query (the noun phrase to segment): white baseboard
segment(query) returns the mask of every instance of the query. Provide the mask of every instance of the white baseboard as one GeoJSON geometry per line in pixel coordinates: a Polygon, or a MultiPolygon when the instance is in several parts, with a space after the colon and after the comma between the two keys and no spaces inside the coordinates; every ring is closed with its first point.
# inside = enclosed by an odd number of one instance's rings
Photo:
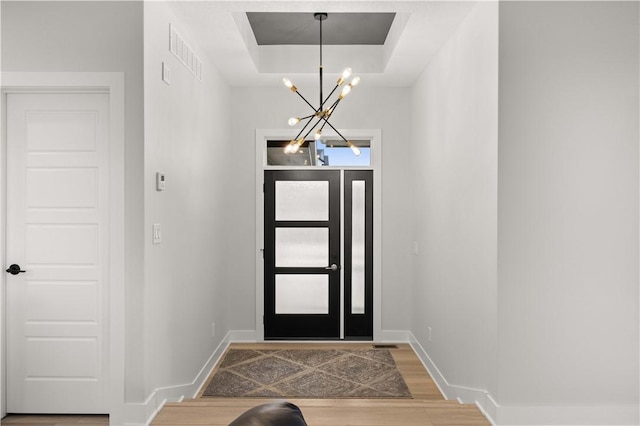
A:
{"type": "MultiPolygon", "coordinates": [[[[640,424],[638,405],[593,406],[535,406],[515,405],[511,406],[499,405],[488,391],[450,384],[420,343],[410,331],[394,330],[382,330],[374,341],[382,343],[409,343],[445,398],[475,404],[492,425],[594,425],[623,426],[640,424]]],[[[148,426],[166,403],[180,401],[185,398],[191,398],[197,395],[230,343],[237,342],[256,342],[256,330],[234,330],[229,332],[217,347],[191,383],[156,389],[144,403],[132,404],[125,404],[124,426],[148,426]]]]}
{"type": "Polygon", "coordinates": [[[500,406],[491,399],[492,406],[488,409],[496,412],[497,425],[591,425],[624,426],[636,425],[640,424],[639,405],[581,406],[570,406],[566,405],[550,406],[526,406],[522,405],[516,406],[500,406]]]}
{"type": "Polygon", "coordinates": [[[411,332],[408,332],[410,344],[438,387],[440,391],[446,399],[456,399],[463,403],[475,403],[479,401],[483,402],[488,394],[486,390],[460,386],[450,384],[434,363],[424,348],[411,332]]]}
{"type": "Polygon", "coordinates": [[[187,398],[193,398],[197,395],[232,340],[230,338],[232,333],[230,331],[223,339],[200,370],[192,382],[180,385],[155,389],[144,403],[125,403],[124,426],[145,426],[150,425],[154,418],[166,403],[179,402],[187,398]]]}
{"type": "Polygon", "coordinates": [[[231,343],[253,343],[257,342],[257,334],[256,330],[231,330],[228,334],[230,344],[231,343]]]}
{"type": "Polygon", "coordinates": [[[450,384],[437,367],[423,347],[413,334],[409,332],[411,345],[443,395],[447,399],[455,399],[464,403],[474,403],[492,425],[564,425],[596,425],[619,426],[636,425],[640,424],[640,409],[639,405],[577,406],[562,405],[550,406],[524,405],[499,405],[492,396],[485,390],[465,387],[450,384]]]}
{"type": "Polygon", "coordinates": [[[374,336],[374,341],[378,343],[407,343],[411,340],[409,338],[410,332],[403,330],[379,330],[381,331],[374,336]]]}

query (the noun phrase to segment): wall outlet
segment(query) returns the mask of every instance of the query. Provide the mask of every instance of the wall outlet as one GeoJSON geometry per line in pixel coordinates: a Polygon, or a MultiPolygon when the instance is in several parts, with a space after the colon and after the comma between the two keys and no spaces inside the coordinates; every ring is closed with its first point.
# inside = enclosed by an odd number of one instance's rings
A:
{"type": "Polygon", "coordinates": [[[432,341],[432,329],[429,325],[427,328],[427,339],[428,341],[432,341]]]}
{"type": "Polygon", "coordinates": [[[212,337],[215,337],[215,323],[212,323],[212,337]]]}

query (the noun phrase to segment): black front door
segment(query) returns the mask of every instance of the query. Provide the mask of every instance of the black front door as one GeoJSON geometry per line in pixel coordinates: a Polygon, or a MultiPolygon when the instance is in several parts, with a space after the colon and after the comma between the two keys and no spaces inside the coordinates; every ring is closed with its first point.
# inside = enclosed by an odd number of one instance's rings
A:
{"type": "Polygon", "coordinates": [[[264,315],[265,339],[339,339],[341,306],[340,283],[340,170],[306,170],[272,171],[265,171],[265,246],[264,250],[265,278],[264,315]]]}
{"type": "Polygon", "coordinates": [[[324,339],[373,340],[373,175],[371,170],[266,170],[265,174],[264,297],[264,320],[265,340],[294,339],[324,339]]]}

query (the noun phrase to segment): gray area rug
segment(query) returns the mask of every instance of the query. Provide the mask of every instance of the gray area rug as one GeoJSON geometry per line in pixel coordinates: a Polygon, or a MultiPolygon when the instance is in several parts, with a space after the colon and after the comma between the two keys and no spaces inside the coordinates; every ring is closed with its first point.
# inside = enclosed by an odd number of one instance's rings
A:
{"type": "Polygon", "coordinates": [[[411,394],[398,369],[389,349],[327,350],[306,349],[286,350],[259,350],[229,349],[203,392],[202,397],[332,398],[412,398],[411,394]]]}

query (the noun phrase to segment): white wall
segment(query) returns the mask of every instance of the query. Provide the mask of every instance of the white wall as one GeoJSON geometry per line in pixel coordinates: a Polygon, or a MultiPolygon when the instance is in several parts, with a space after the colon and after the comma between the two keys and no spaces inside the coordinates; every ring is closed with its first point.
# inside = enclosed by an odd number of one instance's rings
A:
{"type": "Polygon", "coordinates": [[[504,406],[501,423],[516,423],[526,414],[533,423],[547,422],[549,412],[558,423],[638,424],[638,371],[639,171],[639,11],[637,2],[505,2],[500,5],[499,235],[498,304],[499,332],[498,403],[504,406]]]}
{"type": "MultiPolygon", "coordinates": [[[[366,78],[334,115],[337,128],[382,128],[383,330],[411,330],[418,348],[437,367],[436,376],[449,395],[472,399],[486,391],[494,398],[480,401],[500,424],[638,423],[638,234],[639,204],[638,100],[639,14],[637,2],[502,2],[498,24],[497,3],[477,4],[412,89],[366,87],[366,78]],[[418,255],[411,257],[412,240],[418,242],[418,255]],[[430,341],[425,328],[433,328],[430,341]]],[[[298,98],[284,89],[227,88],[206,58],[203,82],[197,82],[166,49],[171,11],[154,2],[145,3],[143,52],[143,5],[137,2],[2,2],[2,71],[124,71],[126,76],[126,240],[127,401],[143,403],[160,388],[192,381],[227,330],[252,330],[255,326],[255,216],[254,129],[285,127],[286,119],[305,108],[298,98]],[[159,194],[153,190],[155,170],[167,173],[167,190],[159,194]],[[163,224],[163,244],[151,245],[151,223],[163,224]],[[161,61],[172,67],[172,86],[160,80],[161,61]],[[211,322],[216,322],[216,336],[211,338],[211,322]]]]}
{"type": "MultiPolygon", "coordinates": [[[[408,306],[410,298],[409,284],[410,278],[410,214],[406,207],[410,194],[408,166],[409,114],[409,90],[400,88],[380,88],[368,87],[365,79],[340,106],[331,121],[337,129],[382,129],[382,300],[382,330],[407,330],[409,322],[408,306]]],[[[255,129],[286,128],[288,118],[304,112],[309,107],[283,86],[281,88],[234,88],[232,92],[232,142],[234,146],[235,175],[229,182],[230,190],[234,192],[234,203],[229,205],[234,237],[227,248],[239,266],[233,269],[229,284],[229,314],[230,328],[234,330],[255,330],[255,209],[263,206],[256,206],[255,193],[255,129]]],[[[317,96],[317,85],[310,87],[299,87],[300,92],[313,101],[317,96]]],[[[283,76],[273,76],[278,81],[283,76]]]]}
{"type": "Polygon", "coordinates": [[[144,5],[139,2],[2,2],[2,71],[120,71],[125,73],[126,212],[126,386],[126,408],[112,417],[112,421],[144,422],[164,398],[188,393],[228,330],[226,305],[227,263],[226,240],[230,237],[226,207],[232,200],[226,184],[232,166],[228,160],[230,90],[217,74],[214,65],[201,54],[204,63],[203,82],[196,81],[168,50],[169,22],[176,24],[164,4],[152,2],[144,5]],[[161,193],[154,191],[156,169],[167,173],[167,190],[161,193]],[[162,223],[163,244],[151,245],[151,223],[162,223]],[[160,80],[162,61],[171,67],[173,84],[168,86],[160,80]],[[216,336],[212,337],[212,322],[216,323],[216,336]]]}
{"type": "Polygon", "coordinates": [[[639,102],[639,11],[637,2],[505,2],[477,5],[414,86],[411,153],[414,185],[414,236],[420,251],[414,259],[412,332],[418,349],[448,396],[479,402],[497,424],[638,424],[638,336],[639,102]],[[425,328],[432,327],[431,340],[425,328]]]}
{"type": "Polygon", "coordinates": [[[202,378],[198,375],[227,333],[227,288],[232,271],[240,264],[234,263],[226,247],[234,235],[234,228],[230,224],[229,205],[233,204],[233,193],[228,183],[235,177],[235,156],[230,143],[230,89],[219,75],[214,65],[198,47],[198,42],[175,17],[165,3],[148,1],[144,6],[145,185],[145,292],[144,305],[145,391],[147,397],[160,389],[172,398],[193,390],[187,385],[202,378]],[[203,62],[202,81],[198,80],[169,50],[169,23],[174,26],[203,62]],[[161,192],[155,190],[155,173],[159,171],[166,174],[166,189],[161,192]],[[154,223],[161,224],[162,240],[161,244],[152,244],[152,227],[154,223]],[[162,81],[162,63],[171,70],[171,85],[162,81]],[[212,336],[212,323],[215,323],[215,336],[212,336]]]}
{"type": "Polygon", "coordinates": [[[412,318],[411,329],[419,352],[432,368],[432,374],[449,398],[459,397],[468,402],[474,402],[466,395],[470,389],[496,391],[497,320],[496,315],[497,199],[498,41],[498,8],[496,3],[477,4],[418,79],[412,90],[412,116],[410,137],[413,225],[413,239],[417,244],[418,254],[413,256],[412,318]],[[427,328],[431,327],[431,340],[427,328]]]}
{"type": "Polygon", "coordinates": [[[143,258],[143,156],[142,23],[142,4],[138,2],[18,2],[2,1],[2,50],[2,71],[27,72],[97,72],[116,71],[125,73],[125,122],[126,188],[125,192],[126,240],[126,340],[126,398],[130,401],[140,401],[144,399],[142,384],[143,365],[142,350],[142,318],[141,311],[144,256],[143,258]]]}

